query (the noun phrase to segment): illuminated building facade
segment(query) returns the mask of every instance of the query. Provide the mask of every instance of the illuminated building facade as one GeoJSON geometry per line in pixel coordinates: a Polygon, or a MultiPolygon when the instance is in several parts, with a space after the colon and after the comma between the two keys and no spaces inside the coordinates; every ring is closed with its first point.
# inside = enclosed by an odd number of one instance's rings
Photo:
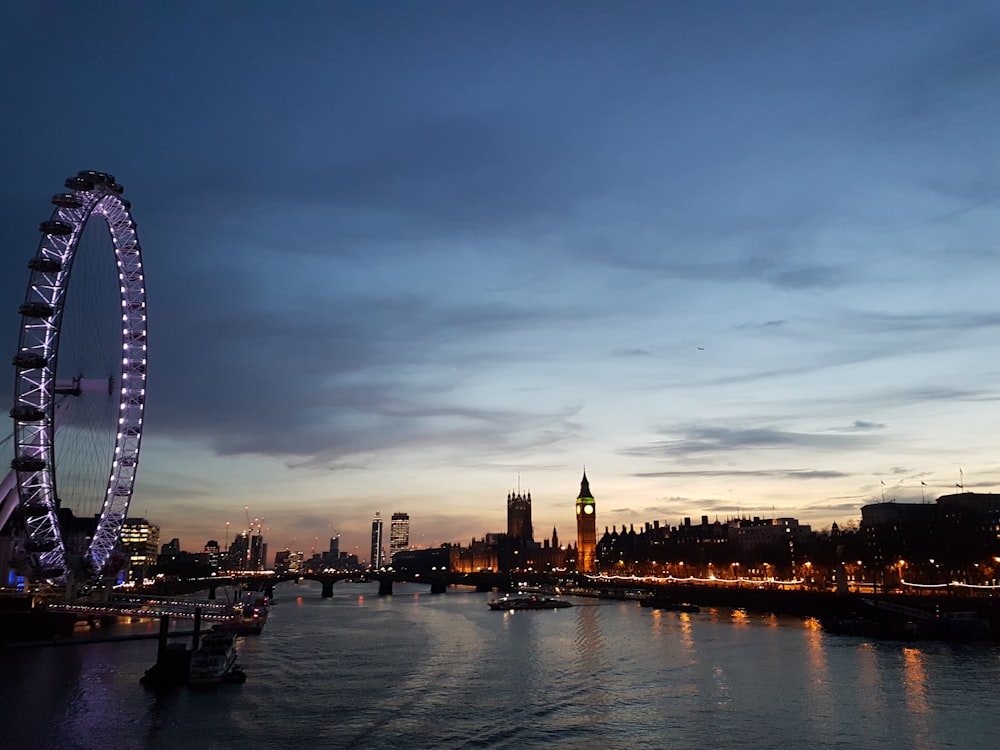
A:
{"type": "Polygon", "coordinates": [[[596,510],[595,501],[589,487],[588,479],[584,470],[579,496],[576,501],[577,531],[577,570],[582,573],[595,573],[596,533],[596,510]]]}
{"type": "Polygon", "coordinates": [[[157,562],[159,547],[159,527],[142,518],[126,518],[123,523],[120,536],[120,546],[129,559],[130,571],[130,579],[134,581],[142,581],[157,562]]]}
{"type": "Polygon", "coordinates": [[[384,567],[385,563],[385,554],[383,544],[383,520],[377,511],[372,521],[371,534],[371,542],[370,567],[373,571],[384,567]]]}
{"type": "Polygon", "coordinates": [[[303,552],[295,552],[288,549],[276,552],[274,562],[274,571],[279,574],[284,573],[297,573],[301,571],[303,562],[303,552]]]}
{"type": "Polygon", "coordinates": [[[400,512],[396,512],[391,516],[390,533],[390,561],[394,560],[397,553],[409,548],[410,516],[406,513],[400,512]]]}
{"type": "Polygon", "coordinates": [[[208,563],[213,570],[218,570],[220,566],[220,561],[221,551],[219,543],[214,539],[209,541],[205,544],[204,551],[208,563]]]}

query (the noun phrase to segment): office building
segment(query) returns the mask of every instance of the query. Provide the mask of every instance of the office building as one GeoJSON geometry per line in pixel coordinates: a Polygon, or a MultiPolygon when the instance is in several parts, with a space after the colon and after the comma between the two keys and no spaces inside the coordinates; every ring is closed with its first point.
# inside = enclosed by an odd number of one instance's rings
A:
{"type": "Polygon", "coordinates": [[[396,553],[409,549],[410,516],[407,513],[397,512],[391,516],[390,533],[390,562],[394,560],[396,553]]]}
{"type": "Polygon", "coordinates": [[[385,554],[383,544],[383,520],[377,511],[372,521],[370,561],[370,568],[373,570],[381,569],[385,564],[385,554]]]}
{"type": "Polygon", "coordinates": [[[126,518],[123,523],[120,536],[120,547],[125,553],[129,561],[130,573],[130,580],[141,582],[156,564],[159,548],[159,527],[142,518],[126,518]]]}

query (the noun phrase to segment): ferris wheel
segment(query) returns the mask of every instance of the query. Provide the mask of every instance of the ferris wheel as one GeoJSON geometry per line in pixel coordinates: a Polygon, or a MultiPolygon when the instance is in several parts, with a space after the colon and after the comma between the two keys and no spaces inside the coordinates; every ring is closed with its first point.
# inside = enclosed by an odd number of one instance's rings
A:
{"type": "Polygon", "coordinates": [[[13,365],[16,369],[14,405],[12,409],[14,457],[10,464],[26,532],[24,551],[33,574],[59,584],[71,577],[97,577],[114,552],[132,497],[140,447],[145,397],[147,334],[144,273],[139,242],[129,203],[121,197],[123,189],[110,174],[85,170],[65,181],[66,192],[53,196],[54,213],[38,227],[43,234],[35,255],[28,264],[30,274],[25,300],[20,307],[20,334],[13,365]],[[78,495],[89,496],[89,505],[77,506],[77,511],[97,518],[96,529],[83,536],[78,529],[63,529],[61,508],[72,507],[63,501],[78,495]],[[104,269],[94,287],[85,278],[101,265],[92,261],[103,261],[104,269]],[[90,318],[101,307],[105,314],[90,318]]]}

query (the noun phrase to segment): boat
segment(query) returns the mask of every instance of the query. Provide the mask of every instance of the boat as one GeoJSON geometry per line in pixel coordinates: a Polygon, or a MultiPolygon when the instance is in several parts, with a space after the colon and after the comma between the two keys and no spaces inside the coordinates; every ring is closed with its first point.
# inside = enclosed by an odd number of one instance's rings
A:
{"type": "Polygon", "coordinates": [[[243,635],[261,633],[268,617],[271,604],[270,598],[260,592],[248,591],[234,604],[232,617],[218,626],[221,630],[243,635]]]}
{"type": "Polygon", "coordinates": [[[643,601],[654,597],[653,592],[643,589],[629,589],[624,592],[623,598],[627,600],[634,600],[643,601]]]}
{"type": "Polygon", "coordinates": [[[960,642],[986,639],[989,635],[989,623],[974,611],[941,611],[936,607],[933,611],[886,601],[863,599],[864,610],[845,617],[822,618],[821,625],[826,632],[841,635],[849,635],[892,640],[939,640],[960,642]]]}
{"type": "Polygon", "coordinates": [[[234,665],[230,670],[223,675],[221,682],[241,684],[246,682],[246,675],[243,669],[239,665],[234,665]]]}
{"type": "Polygon", "coordinates": [[[203,636],[199,647],[191,656],[188,678],[189,684],[199,685],[220,683],[234,668],[237,657],[235,645],[236,633],[218,629],[214,629],[203,636]]]}
{"type": "Polygon", "coordinates": [[[677,602],[669,600],[651,598],[639,601],[641,606],[668,611],[686,613],[698,613],[701,611],[699,606],[694,604],[677,602]]]}
{"type": "Polygon", "coordinates": [[[565,608],[573,606],[570,602],[549,597],[534,595],[525,595],[523,596],[506,596],[489,602],[490,609],[497,611],[554,609],[565,608]]]}

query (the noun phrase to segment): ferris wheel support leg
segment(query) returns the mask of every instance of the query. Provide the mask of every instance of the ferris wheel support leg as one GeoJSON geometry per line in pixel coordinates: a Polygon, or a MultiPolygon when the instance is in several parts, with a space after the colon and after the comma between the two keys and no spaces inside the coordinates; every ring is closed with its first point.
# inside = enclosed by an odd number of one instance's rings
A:
{"type": "Polygon", "coordinates": [[[17,481],[16,472],[10,470],[0,483],[0,531],[2,531],[14,510],[17,507],[19,499],[17,491],[17,481]]]}

